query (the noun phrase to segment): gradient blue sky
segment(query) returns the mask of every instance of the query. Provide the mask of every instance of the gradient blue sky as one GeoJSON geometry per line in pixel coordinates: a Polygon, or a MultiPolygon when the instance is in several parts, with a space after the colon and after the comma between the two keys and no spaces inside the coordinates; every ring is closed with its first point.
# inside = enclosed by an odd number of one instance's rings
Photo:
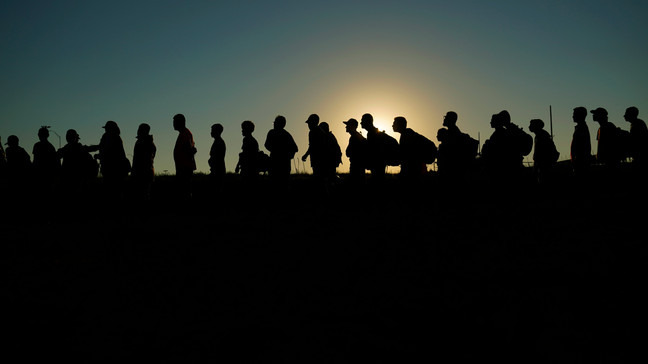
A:
{"type": "MultiPolygon", "coordinates": [[[[330,124],[343,149],[348,144],[342,121],[370,111],[380,127],[393,135],[390,124],[396,115],[406,116],[412,128],[436,141],[436,133],[447,110],[458,112],[460,129],[484,141],[491,133],[489,116],[506,108],[514,121],[528,130],[529,119],[542,118],[549,125],[549,105],[553,105],[554,132],[562,160],[568,158],[573,125],[570,117],[574,106],[607,107],[611,121],[625,129],[630,127],[622,118],[626,106],[637,106],[643,119],[648,113],[648,1],[271,1],[5,1],[0,2],[0,133],[4,144],[8,135],[15,134],[30,153],[40,125],[49,125],[64,138],[66,129],[76,128],[85,144],[98,144],[106,120],[114,120],[120,125],[127,154],[132,153],[138,123],[149,122],[159,151],[155,163],[157,172],[174,172],[172,150],[177,133],[172,130],[172,115],[184,112],[196,142],[198,170],[207,172],[211,123],[224,124],[228,170],[234,169],[241,144],[240,123],[248,118],[256,123],[255,135],[261,146],[276,114],[284,115],[302,153],[307,149],[306,117],[314,112],[330,124]]],[[[598,125],[588,118],[593,140],[598,125]]],[[[58,139],[53,135],[50,141],[58,147],[58,139]]],[[[346,158],[340,171],[349,169],[346,158]]]]}

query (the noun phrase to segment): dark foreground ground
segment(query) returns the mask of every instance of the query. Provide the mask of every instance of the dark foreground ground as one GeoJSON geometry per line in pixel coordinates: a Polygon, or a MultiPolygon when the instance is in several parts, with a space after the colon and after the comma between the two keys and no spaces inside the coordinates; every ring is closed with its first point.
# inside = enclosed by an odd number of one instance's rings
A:
{"type": "Polygon", "coordinates": [[[5,353],[25,358],[104,359],[221,359],[225,362],[357,363],[362,362],[479,362],[487,358],[515,362],[636,362],[637,354],[644,355],[646,323],[646,229],[645,198],[640,198],[622,181],[613,188],[591,188],[588,192],[574,195],[575,187],[570,182],[545,192],[534,188],[503,191],[480,187],[453,193],[437,189],[433,177],[422,191],[412,191],[391,180],[380,191],[354,191],[341,184],[324,197],[314,194],[308,178],[296,177],[290,190],[278,194],[266,182],[253,196],[230,175],[224,193],[210,199],[205,191],[209,180],[197,177],[193,203],[181,203],[169,198],[172,180],[159,177],[153,200],[148,205],[113,201],[113,210],[102,210],[91,197],[73,206],[60,202],[50,207],[54,216],[44,216],[26,208],[2,221],[3,315],[5,353]]]}

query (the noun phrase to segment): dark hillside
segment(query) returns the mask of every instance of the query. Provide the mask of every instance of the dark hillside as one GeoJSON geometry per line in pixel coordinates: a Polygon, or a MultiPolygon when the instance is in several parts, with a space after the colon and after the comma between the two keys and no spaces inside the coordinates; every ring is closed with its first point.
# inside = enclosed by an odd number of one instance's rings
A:
{"type": "Polygon", "coordinates": [[[196,176],[193,202],[176,202],[172,196],[173,177],[159,177],[150,203],[102,202],[100,190],[87,191],[88,197],[73,207],[60,202],[48,205],[52,214],[32,214],[30,208],[2,220],[2,262],[6,279],[2,295],[8,347],[23,357],[94,359],[216,359],[236,357],[236,362],[412,362],[414,358],[442,361],[480,361],[486,357],[519,362],[628,362],[644,342],[636,333],[648,323],[642,292],[646,278],[645,209],[645,194],[637,195],[626,179],[601,188],[595,185],[578,195],[572,182],[564,181],[549,189],[476,187],[459,190],[440,188],[436,176],[430,176],[421,189],[404,188],[394,176],[380,189],[353,191],[341,181],[325,195],[314,193],[310,176],[294,176],[291,188],[278,192],[263,178],[255,188],[241,185],[238,176],[228,175],[224,194],[215,197],[208,193],[208,176],[196,176]]]}

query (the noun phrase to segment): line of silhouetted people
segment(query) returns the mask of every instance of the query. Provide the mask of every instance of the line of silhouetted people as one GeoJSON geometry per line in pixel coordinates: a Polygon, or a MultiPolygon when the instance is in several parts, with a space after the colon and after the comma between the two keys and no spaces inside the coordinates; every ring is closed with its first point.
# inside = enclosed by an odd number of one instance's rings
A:
{"type": "MultiPolygon", "coordinates": [[[[345,153],[350,162],[348,180],[352,186],[381,185],[388,166],[400,166],[400,176],[403,183],[417,184],[428,171],[427,166],[436,163],[441,181],[452,186],[460,186],[471,181],[476,173],[484,173],[491,182],[511,184],[520,181],[524,169],[523,160],[533,151],[533,177],[540,185],[551,181],[559,156],[551,134],[546,131],[544,121],[532,119],[527,127],[534,137],[512,122],[509,112],[505,110],[491,116],[493,132],[480,149],[480,142],[459,129],[457,112],[448,111],[436,136],[439,145],[408,127],[408,121],[402,116],[395,117],[391,128],[400,135],[398,139],[376,128],[371,113],[363,114],[359,122],[353,118],[343,121],[349,137],[345,153]],[[366,136],[360,131],[359,127],[365,130],[366,136]]],[[[101,173],[105,194],[110,199],[120,200],[129,173],[133,190],[141,200],[149,199],[155,176],[154,164],[156,149],[149,124],[139,124],[131,163],[125,153],[119,127],[115,121],[107,121],[103,127],[105,131],[98,145],[83,145],[75,129],[68,130],[65,136],[66,144],[57,151],[49,141],[49,126],[38,129],[39,140],[33,147],[33,162],[15,135],[8,136],[5,151],[0,141],[0,179],[7,184],[7,193],[19,195],[28,187],[43,195],[50,193],[57,184],[65,195],[72,196],[82,190],[101,173]]],[[[570,153],[573,175],[578,182],[585,182],[589,177],[592,164],[600,165],[612,176],[622,162],[631,159],[633,174],[644,181],[648,168],[648,130],[644,121],[638,118],[638,108],[628,107],[623,118],[631,124],[628,132],[609,122],[607,110],[600,107],[590,111],[593,120],[598,123],[596,154],[592,155],[586,107],[573,108],[574,130],[570,153]]],[[[241,122],[242,145],[235,171],[241,175],[243,183],[254,183],[261,173],[268,173],[270,180],[280,186],[288,184],[294,159],[299,150],[292,136],[286,129],[286,118],[278,115],[263,144],[269,155],[262,151],[254,136],[255,124],[249,120],[241,122]]],[[[309,158],[314,180],[327,190],[338,176],[336,170],[342,162],[342,148],[326,122],[321,122],[318,114],[311,114],[306,121],[308,125],[308,148],[301,158],[304,162],[309,158]]],[[[190,199],[192,195],[192,176],[196,168],[195,156],[197,152],[192,133],[187,127],[184,114],[173,116],[173,127],[178,133],[173,153],[176,170],[176,191],[180,199],[190,199]]],[[[226,168],[225,164],[226,144],[222,138],[223,126],[215,123],[210,130],[214,140],[209,153],[210,177],[215,191],[222,191],[226,168]]]]}

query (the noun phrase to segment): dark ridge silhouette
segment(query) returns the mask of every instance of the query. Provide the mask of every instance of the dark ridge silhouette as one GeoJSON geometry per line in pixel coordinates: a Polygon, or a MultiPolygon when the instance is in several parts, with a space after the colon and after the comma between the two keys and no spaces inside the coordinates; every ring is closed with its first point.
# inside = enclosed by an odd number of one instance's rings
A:
{"type": "MultiPolygon", "coordinates": [[[[608,214],[604,220],[593,218],[592,211],[630,211],[638,197],[628,189],[605,189],[583,201],[572,198],[568,170],[559,170],[563,184],[542,197],[533,193],[535,184],[527,184],[528,193],[517,195],[515,205],[503,205],[488,197],[492,192],[479,176],[461,204],[431,193],[412,200],[402,199],[403,185],[399,176],[385,175],[383,196],[345,192],[346,184],[335,185],[326,205],[303,196],[312,189],[311,176],[293,175],[294,187],[281,205],[267,206],[270,195],[262,192],[253,204],[240,204],[239,197],[247,191],[239,175],[226,174],[228,189],[214,211],[214,202],[201,198],[213,186],[209,175],[194,174],[194,196],[187,213],[181,213],[168,204],[175,191],[175,176],[158,176],[146,215],[124,203],[123,219],[109,223],[83,209],[83,219],[71,220],[59,213],[46,227],[33,220],[1,219],[3,269],[6,273],[3,305],[9,313],[2,325],[11,335],[5,339],[7,356],[29,358],[58,356],[77,359],[220,359],[233,357],[242,362],[314,362],[330,359],[334,362],[416,362],[422,359],[445,362],[467,362],[491,359],[510,361],[632,362],[642,350],[642,337],[633,334],[646,323],[645,304],[640,287],[645,276],[642,214],[608,214]],[[380,198],[380,208],[370,202],[380,198]]],[[[259,176],[261,192],[271,191],[270,176],[259,176]]],[[[425,175],[426,186],[437,186],[436,174],[425,175]]],[[[593,180],[602,172],[597,164],[592,169],[593,180]]],[[[632,167],[622,163],[620,172],[632,167]]]]}

